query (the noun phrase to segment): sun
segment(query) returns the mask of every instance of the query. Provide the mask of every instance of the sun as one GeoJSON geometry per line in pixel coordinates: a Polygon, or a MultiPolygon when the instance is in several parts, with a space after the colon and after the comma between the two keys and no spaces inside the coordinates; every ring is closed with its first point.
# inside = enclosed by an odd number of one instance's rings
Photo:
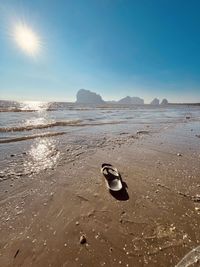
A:
{"type": "Polygon", "coordinates": [[[27,54],[31,56],[37,55],[40,50],[41,46],[41,42],[38,35],[29,27],[25,24],[20,23],[16,25],[15,26],[13,36],[18,46],[27,54]]]}

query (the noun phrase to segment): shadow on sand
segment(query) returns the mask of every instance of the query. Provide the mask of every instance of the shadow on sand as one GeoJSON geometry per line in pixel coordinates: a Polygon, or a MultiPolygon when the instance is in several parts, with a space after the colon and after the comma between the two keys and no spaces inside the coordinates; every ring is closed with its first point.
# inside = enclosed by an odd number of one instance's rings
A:
{"type": "Polygon", "coordinates": [[[127,191],[128,186],[127,185],[126,183],[122,181],[121,175],[120,174],[120,178],[123,186],[121,190],[119,191],[113,191],[109,190],[111,195],[116,199],[122,201],[127,201],[129,199],[129,195],[127,191]]]}

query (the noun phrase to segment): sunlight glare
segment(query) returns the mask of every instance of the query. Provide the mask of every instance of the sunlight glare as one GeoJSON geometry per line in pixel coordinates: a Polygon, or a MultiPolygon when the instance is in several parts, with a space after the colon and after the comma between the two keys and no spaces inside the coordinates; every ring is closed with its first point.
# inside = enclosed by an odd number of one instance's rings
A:
{"type": "Polygon", "coordinates": [[[47,110],[50,104],[49,102],[33,101],[24,101],[20,103],[20,107],[22,110],[26,110],[26,111],[28,110],[41,111],[41,112],[47,110]]]}
{"type": "Polygon", "coordinates": [[[39,52],[41,45],[40,39],[39,38],[35,32],[25,24],[20,23],[16,25],[14,29],[14,38],[19,47],[26,53],[33,56],[37,54],[39,52]]]}

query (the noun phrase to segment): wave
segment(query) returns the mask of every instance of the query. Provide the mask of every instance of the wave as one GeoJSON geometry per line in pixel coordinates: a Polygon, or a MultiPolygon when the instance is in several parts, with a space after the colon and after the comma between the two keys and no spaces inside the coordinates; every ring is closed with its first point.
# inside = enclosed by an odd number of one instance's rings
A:
{"type": "Polygon", "coordinates": [[[26,125],[22,126],[6,127],[2,127],[0,128],[0,132],[13,132],[24,131],[28,131],[36,129],[42,129],[54,127],[59,126],[74,126],[82,122],[80,121],[82,120],[75,120],[71,121],[63,121],[51,122],[44,124],[40,124],[26,125]]]}
{"type": "Polygon", "coordinates": [[[82,120],[75,120],[73,121],[61,121],[53,122],[45,124],[28,125],[22,126],[6,127],[2,127],[0,128],[0,132],[13,132],[28,131],[36,129],[42,129],[56,127],[62,126],[60,127],[67,126],[71,127],[80,126],[78,127],[87,126],[94,126],[110,124],[119,124],[125,122],[123,121],[114,121],[106,122],[88,123],[82,123],[82,120]]]}
{"type": "MultiPolygon", "coordinates": [[[[35,109],[26,109],[10,108],[8,109],[0,108],[0,113],[3,112],[1,113],[6,112],[4,113],[8,112],[6,113],[13,112],[17,112],[15,113],[20,112],[18,113],[23,112],[21,113],[26,112],[36,112],[45,111],[43,112],[54,111],[62,110],[64,109],[59,109],[49,108],[41,110],[35,109]]],[[[65,110],[76,110],[80,111],[84,110],[83,111],[87,109],[72,109],[69,108],[65,110]]]]}
{"type": "Polygon", "coordinates": [[[31,139],[39,138],[44,137],[49,137],[61,135],[66,134],[66,132],[47,132],[49,133],[44,133],[32,135],[26,136],[17,137],[2,139],[0,139],[0,144],[7,143],[22,141],[28,140],[31,139]]]}
{"type": "Polygon", "coordinates": [[[24,109],[12,108],[7,109],[5,108],[0,108],[0,112],[34,112],[39,110],[28,109],[26,111],[25,109],[23,110],[24,109]]]}
{"type": "MultiPolygon", "coordinates": [[[[81,108],[80,106],[80,108],[76,107],[67,107],[65,108],[50,108],[38,110],[39,109],[29,109],[13,108],[0,108],[0,113],[3,112],[1,113],[5,112],[9,113],[14,112],[18,113],[23,112],[21,113],[26,112],[38,112],[42,111],[46,112],[57,111],[69,111],[67,110],[72,111],[70,110],[75,111],[88,111],[101,109],[105,109],[106,110],[111,108],[104,107],[98,108],[100,107],[87,107],[89,108],[85,107],[81,108]]],[[[108,113],[112,113],[110,112],[108,111],[108,113]]]]}

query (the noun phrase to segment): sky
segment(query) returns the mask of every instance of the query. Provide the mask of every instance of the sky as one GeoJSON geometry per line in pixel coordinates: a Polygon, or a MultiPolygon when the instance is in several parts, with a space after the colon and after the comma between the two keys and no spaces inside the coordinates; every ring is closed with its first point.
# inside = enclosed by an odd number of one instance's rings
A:
{"type": "Polygon", "coordinates": [[[0,99],[17,100],[62,101],[75,101],[77,90],[84,88],[100,94],[104,100],[116,100],[128,95],[142,97],[147,104],[155,97],[161,99],[165,97],[171,102],[200,102],[200,18],[199,14],[200,6],[200,0],[73,0],[0,0],[0,99]],[[34,33],[39,43],[37,54],[31,55],[25,52],[16,41],[14,30],[22,22],[34,33]]]}

